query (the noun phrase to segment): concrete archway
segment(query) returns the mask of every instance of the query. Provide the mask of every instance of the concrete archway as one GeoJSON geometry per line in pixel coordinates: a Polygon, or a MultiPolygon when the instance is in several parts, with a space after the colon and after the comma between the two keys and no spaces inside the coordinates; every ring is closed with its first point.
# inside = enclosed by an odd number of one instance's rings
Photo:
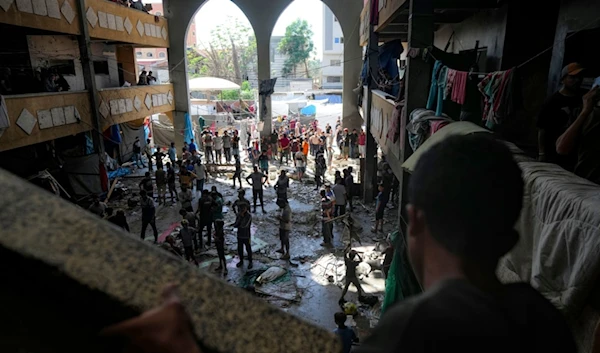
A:
{"type": "MultiPolygon", "coordinates": [[[[175,109],[173,116],[175,131],[183,130],[185,113],[189,112],[189,94],[186,67],[186,45],[185,38],[190,24],[197,11],[209,0],[163,0],[164,15],[169,21],[169,35],[170,39],[169,58],[170,77],[174,87],[175,109]]],[[[352,91],[356,87],[362,63],[360,59],[362,52],[359,42],[359,24],[363,1],[359,0],[322,0],[337,17],[345,37],[344,54],[345,58],[343,92],[344,97],[343,110],[343,125],[349,127],[358,127],[362,124],[362,120],[357,110],[356,103],[356,97],[352,91]]],[[[270,79],[269,43],[272,31],[282,12],[288,7],[292,0],[276,0],[262,1],[258,5],[256,0],[235,0],[234,2],[247,17],[255,33],[257,44],[258,70],[258,79],[270,79]]],[[[182,134],[176,134],[175,141],[178,147],[183,145],[183,139],[182,134]]],[[[270,116],[270,100],[267,100],[267,106],[270,116]]],[[[270,118],[264,127],[270,129],[270,118]]]]}

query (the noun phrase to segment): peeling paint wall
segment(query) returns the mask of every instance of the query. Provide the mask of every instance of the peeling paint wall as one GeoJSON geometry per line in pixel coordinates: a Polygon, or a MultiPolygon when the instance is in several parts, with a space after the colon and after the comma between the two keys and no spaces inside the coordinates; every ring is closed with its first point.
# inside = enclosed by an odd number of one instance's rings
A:
{"type": "Polygon", "coordinates": [[[35,35],[33,36],[27,36],[27,40],[32,68],[35,70],[51,67],[65,60],[72,60],[74,64],[74,75],[63,75],[70,86],[72,91],[85,90],[83,75],[83,71],[81,63],[77,40],[74,36],[58,36],[35,35]]]}
{"type": "MultiPolygon", "coordinates": [[[[43,68],[49,68],[55,65],[63,63],[66,59],[73,62],[74,70],[74,74],[64,76],[73,91],[85,90],[82,63],[81,65],[80,54],[76,37],[63,35],[36,35],[32,36],[27,36],[27,41],[32,68],[35,70],[43,68]]],[[[97,61],[105,61],[108,65],[108,74],[96,74],[96,84],[98,89],[115,87],[119,87],[118,65],[116,55],[116,49],[115,45],[107,45],[103,43],[92,43],[92,60],[97,61]]]]}

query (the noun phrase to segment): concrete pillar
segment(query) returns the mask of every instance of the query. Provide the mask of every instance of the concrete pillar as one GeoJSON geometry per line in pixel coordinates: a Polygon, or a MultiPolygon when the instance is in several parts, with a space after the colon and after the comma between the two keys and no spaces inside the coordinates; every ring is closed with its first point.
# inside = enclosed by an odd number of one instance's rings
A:
{"type": "Polygon", "coordinates": [[[122,64],[123,68],[123,79],[128,82],[135,84],[137,81],[137,69],[138,65],[136,60],[135,49],[132,45],[119,45],[116,49],[116,55],[118,63],[122,64]]]}
{"type": "MultiPolygon", "coordinates": [[[[266,80],[271,78],[270,67],[270,42],[271,30],[261,26],[260,30],[255,32],[257,43],[258,69],[257,67],[259,83],[262,80],[266,80]]],[[[271,105],[271,97],[267,97],[265,104],[266,110],[265,112],[263,105],[262,98],[259,94],[259,112],[260,120],[264,122],[263,129],[261,133],[261,137],[265,137],[270,135],[272,130],[271,105]]]]}
{"type": "MultiPolygon", "coordinates": [[[[378,147],[373,135],[370,131],[371,126],[372,96],[372,90],[376,84],[371,80],[367,80],[368,84],[368,90],[365,96],[366,102],[363,102],[364,115],[366,119],[366,156],[364,165],[363,197],[366,203],[373,200],[376,194],[377,186],[377,164],[378,154],[377,156],[378,147]]],[[[370,35],[368,43],[369,59],[369,68],[370,72],[377,72],[379,68],[378,53],[378,37],[374,30],[373,26],[370,26],[370,35]]]]}
{"type": "Polygon", "coordinates": [[[175,105],[175,109],[172,113],[172,117],[174,126],[174,134],[173,138],[179,155],[183,146],[183,133],[185,126],[185,114],[190,111],[189,102],[189,96],[187,72],[186,39],[188,27],[194,15],[203,2],[190,0],[163,0],[164,16],[168,19],[170,48],[168,48],[169,67],[170,81],[173,85],[175,105]]]}
{"type": "MultiPolygon", "coordinates": [[[[432,67],[430,63],[423,61],[420,57],[414,58],[407,56],[407,67],[405,79],[406,88],[405,103],[406,114],[404,118],[408,120],[410,114],[413,110],[424,106],[428,98],[432,67]]],[[[433,45],[434,33],[434,21],[433,0],[410,0],[409,11],[408,42],[408,48],[426,48],[433,45]]],[[[410,175],[406,172],[403,172],[399,179],[401,189],[399,194],[400,214],[406,220],[406,211],[408,184],[410,175]]],[[[405,136],[405,144],[401,148],[401,162],[409,158],[412,152],[409,142],[408,136],[405,136]]],[[[401,228],[406,235],[406,225],[402,223],[401,228]]],[[[406,135],[406,131],[400,132],[406,135]]]]}
{"type": "Polygon", "coordinates": [[[350,130],[355,129],[359,130],[364,121],[358,112],[357,103],[357,95],[352,91],[357,87],[359,75],[362,67],[362,49],[359,43],[360,31],[360,16],[363,6],[363,1],[357,0],[322,0],[331,10],[337,18],[342,29],[344,37],[343,78],[343,99],[342,126],[350,130]]]}
{"type": "MultiPolygon", "coordinates": [[[[91,107],[90,111],[92,118],[93,131],[91,132],[93,140],[95,152],[101,155],[104,153],[104,148],[102,132],[102,125],[98,108],[99,108],[98,93],[96,86],[95,75],[95,71],[92,58],[91,43],[87,21],[83,16],[79,16],[79,22],[81,30],[81,34],[77,37],[79,45],[80,56],[83,72],[85,87],[88,92],[90,105],[91,107]]],[[[84,13],[86,8],[84,0],[77,0],[77,6],[79,13],[84,13]]]]}

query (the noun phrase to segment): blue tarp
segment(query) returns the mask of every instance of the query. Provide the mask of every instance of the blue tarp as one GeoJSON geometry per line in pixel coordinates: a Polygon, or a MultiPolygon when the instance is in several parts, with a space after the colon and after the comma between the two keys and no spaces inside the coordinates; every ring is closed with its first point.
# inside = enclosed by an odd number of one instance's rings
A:
{"type": "Polygon", "coordinates": [[[125,168],[121,167],[116,170],[112,171],[109,171],[108,174],[109,180],[112,180],[116,178],[117,177],[121,177],[127,175],[131,173],[131,171],[129,168],[125,168]]]}
{"type": "Polygon", "coordinates": [[[301,114],[305,116],[312,116],[316,115],[316,107],[313,105],[309,105],[301,109],[301,114]]]}
{"type": "Polygon", "coordinates": [[[329,104],[330,103],[333,104],[342,103],[342,96],[340,95],[315,95],[315,100],[320,100],[327,99],[329,104]]]}
{"type": "Polygon", "coordinates": [[[190,143],[193,138],[194,140],[194,133],[191,119],[189,114],[187,112],[185,115],[184,140],[184,141],[190,143]]]}

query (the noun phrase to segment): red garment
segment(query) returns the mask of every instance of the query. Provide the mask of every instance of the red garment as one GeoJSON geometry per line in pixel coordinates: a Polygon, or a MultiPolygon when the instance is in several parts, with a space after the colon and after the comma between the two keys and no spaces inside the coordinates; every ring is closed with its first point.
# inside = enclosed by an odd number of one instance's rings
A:
{"type": "Polygon", "coordinates": [[[468,77],[468,73],[463,71],[456,71],[453,84],[452,91],[452,101],[462,105],[465,101],[466,91],[466,85],[468,77]]]}
{"type": "Polygon", "coordinates": [[[359,134],[358,139],[358,145],[362,145],[361,146],[366,144],[366,134],[359,134]]]}
{"type": "Polygon", "coordinates": [[[281,148],[284,149],[288,147],[290,143],[290,140],[288,138],[284,137],[279,140],[279,141],[281,148]]]}
{"type": "Polygon", "coordinates": [[[449,124],[450,122],[446,120],[436,120],[430,122],[430,135],[432,135],[438,131],[442,128],[449,124]]]}

